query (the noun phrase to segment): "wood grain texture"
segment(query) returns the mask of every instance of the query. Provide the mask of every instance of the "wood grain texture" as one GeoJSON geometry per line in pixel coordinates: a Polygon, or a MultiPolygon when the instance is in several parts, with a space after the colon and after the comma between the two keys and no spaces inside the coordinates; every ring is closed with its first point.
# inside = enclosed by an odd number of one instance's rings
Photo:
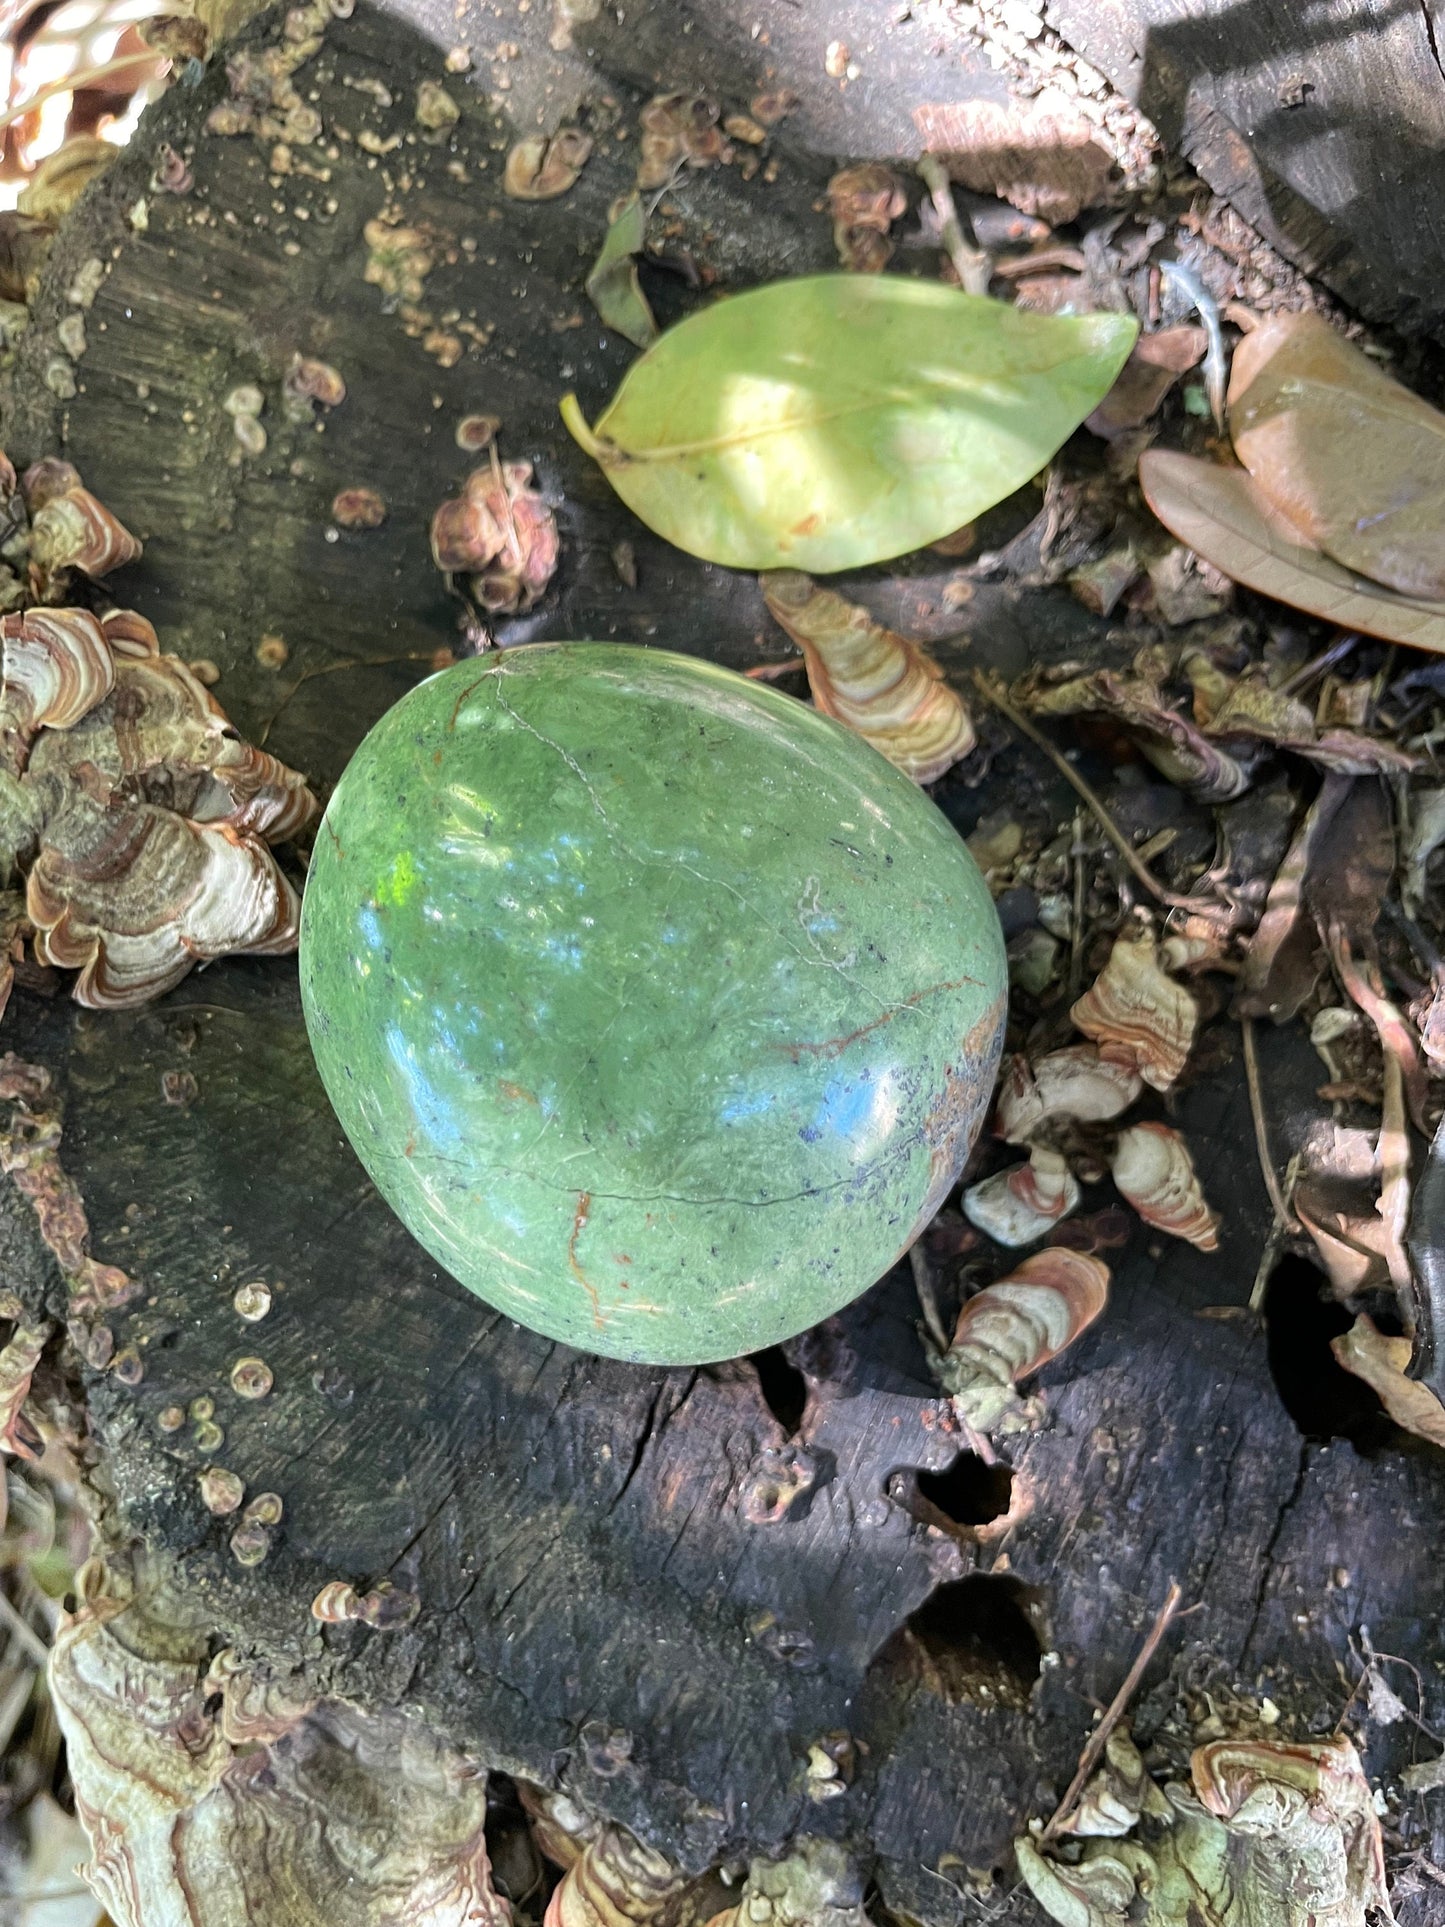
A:
{"type": "Polygon", "coordinates": [[[1333,0],[1305,8],[1291,0],[1048,0],[1048,21],[1151,117],[1169,149],[1180,154],[1278,250],[1366,316],[1413,334],[1439,335],[1445,322],[1445,80],[1440,61],[1445,13],[1436,0],[1333,0]]]}
{"type": "MultiPolygon", "coordinates": [[[[1434,1542],[1445,1480],[1428,1451],[1391,1437],[1375,1456],[1300,1436],[1278,1399],[1260,1330],[1242,1312],[1269,1224],[1232,1030],[1217,1020],[1176,1112],[1226,1226],[1217,1256],[1135,1237],[1103,1320],[1042,1381],[1048,1424],[1012,1447],[1014,1515],[973,1528],[929,1511],[916,1475],[953,1466],[960,1448],[925,1368],[906,1268],[790,1353],[810,1391],[794,1443],[814,1460],[815,1487],[779,1524],[749,1525],[742,1504],[766,1451],[789,1443],[748,1361],[699,1372],[633,1368],[572,1354],[501,1320],[437,1271],[378,1200],[331,1117],[305,1045],[292,962],[216,966],[148,1012],[99,1016],[19,992],[6,1020],[9,1047],[52,1065],[66,1092],[65,1156],[87,1196],[97,1255],[141,1277],[148,1292],[115,1328],[146,1360],[139,1387],[92,1377],[89,1396],[119,1530],[138,1536],[231,1645],[306,1670],[319,1689],[373,1705],[411,1707],[489,1762],[571,1791],[696,1868],[810,1831],[844,1835],[875,1857],[883,1900],[923,1923],[997,1917],[1014,1830],[1063,1788],[1096,1705],[1112,1695],[1173,1574],[1197,1609],[1150,1673],[1140,1715],[1169,1748],[1183,1684],[1276,1700],[1288,1731],[1324,1730],[1340,1712],[1351,1629],[1425,1666],[1445,1599],[1434,1542]],[[271,1557],[244,1571],[198,1496],[202,1455],[157,1415],[205,1393],[226,1435],[216,1459],[287,1505],[271,1557]],[[394,1633],[315,1625],[307,1606],[324,1581],[389,1579],[421,1601],[416,1624],[394,1633]],[[842,1799],[809,1798],[808,1744],[839,1728],[867,1744],[842,1799]],[[276,1375],[269,1398],[239,1400],[228,1375],[241,1354],[260,1354],[276,1375]],[[245,1325],[231,1297],[253,1278],[273,1287],[270,1317],[245,1325]],[[163,1102],[161,1077],[179,1068],[198,1085],[187,1108],[163,1102]],[[930,1598],[943,1631],[905,1628],[930,1598]]],[[[737,665],[784,653],[752,582],[670,552],[632,521],[556,421],[565,386],[595,405],[631,358],[590,316],[580,284],[636,149],[607,138],[565,202],[528,208],[497,195],[499,152],[516,128],[610,94],[629,132],[640,93],[668,68],[657,8],[549,66],[543,17],[416,8],[338,23],[306,78],[329,133],[307,156],[329,179],[268,175],[268,149],[198,133],[222,80],[172,91],[62,240],[6,403],[5,440],[19,458],[63,451],[149,547],[115,589],[156,621],[167,649],[215,659],[231,716],[326,786],[368,725],[456,634],[456,612],[426,554],[427,519],[468,466],[450,436],[463,412],[500,413],[504,454],[534,459],[564,529],[556,589],[504,637],[591,635],[685,648],[737,665]],[[425,305],[495,328],[486,346],[441,369],[365,282],[362,227],[393,193],[444,240],[425,305]],[[40,381],[72,276],[93,255],[108,261],[73,402],[57,405],[40,381]],[[466,38],[478,64],[453,144],[408,143],[413,87],[466,38]],[[277,386],[296,350],[340,367],[350,396],[320,427],[283,425],[277,386]],[[266,389],[267,453],[238,468],[220,399],[243,379],[266,389]],[[380,530],[327,539],[331,495],[357,483],[380,488],[391,512],[380,530]],[[194,196],[155,194],[146,178],[162,138],[195,157],[194,196]],[[402,132],[401,160],[366,155],[355,134],[402,132]],[[634,543],[640,586],[622,585],[608,551],[634,543]],[[290,648],[279,672],[255,660],[267,633],[290,648]],[[501,39],[528,45],[526,61],[488,59],[501,39]]],[[[685,11],[698,30],[688,74],[743,107],[753,83],[790,84],[809,97],[772,186],[729,169],[678,185],[679,240],[729,287],[829,264],[829,220],[815,205],[835,156],[808,129],[861,153],[810,40],[782,71],[732,3],[685,11]]],[[[977,588],[967,655],[1004,669],[1079,652],[1092,631],[1068,597],[977,588]]],[[[840,584],[910,634],[948,633],[940,560],[840,584]]],[[[1261,1040],[1281,1155],[1314,1112],[1318,1065],[1296,1036],[1261,1040]]],[[[945,782],[939,800],[960,824],[1041,782],[1032,754],[1006,753],[980,792],[945,782]]],[[[923,35],[891,68],[899,118],[938,78],[923,35]]],[[[1410,1757],[1411,1732],[1388,1728],[1370,1762],[1378,1773],[1410,1757]]],[[[684,293],[653,276],[656,305],[678,313],[684,293]]],[[[31,1244],[14,1267],[37,1290],[43,1268],[31,1244]]],[[[860,13],[856,49],[866,72],[876,40],[860,13]]],[[[7,1184],[4,1225],[29,1234],[7,1184]]],[[[1428,1669],[1426,1719],[1445,1717],[1428,1669]]]]}

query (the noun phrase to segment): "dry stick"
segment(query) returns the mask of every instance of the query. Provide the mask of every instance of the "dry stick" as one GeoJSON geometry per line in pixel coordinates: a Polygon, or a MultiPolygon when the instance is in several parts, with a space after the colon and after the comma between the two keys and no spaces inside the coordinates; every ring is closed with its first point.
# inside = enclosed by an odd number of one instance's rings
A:
{"type": "Polygon", "coordinates": [[[1055,746],[1023,716],[1004,694],[1000,686],[981,671],[975,670],[972,675],[979,690],[1007,721],[1048,757],[1093,813],[1105,833],[1124,859],[1132,873],[1154,899],[1169,907],[1204,914],[1216,914],[1220,907],[1214,900],[1190,897],[1173,892],[1156,879],[1114,822],[1098,795],[1055,746]]]}
{"type": "Polygon", "coordinates": [[[0,1619],[26,1650],[28,1654],[42,1670],[48,1665],[49,1649],[19,1612],[4,1592],[0,1590],[0,1619]]]}
{"type": "Polygon", "coordinates": [[[1082,1751],[1077,1769],[1059,1805],[1039,1836],[1038,1845],[1044,1847],[1053,1839],[1068,1816],[1103,1754],[1107,1741],[1123,1714],[1178,1608],[1182,1593],[1181,1585],[1171,1580],[1165,1599],[1126,1677],[1082,1751]]]}
{"type": "Polygon", "coordinates": [[[924,153],[918,163],[918,172],[928,189],[933,206],[940,220],[940,240],[953,265],[963,291],[975,295],[987,295],[993,267],[991,256],[965,239],[953,199],[948,172],[935,155],[924,153]]]}
{"type": "MultiPolygon", "coordinates": [[[[1269,1281],[1287,1238],[1291,1235],[1292,1218],[1289,1222],[1275,1216],[1261,1253],[1247,1308],[1252,1313],[1258,1314],[1262,1309],[1269,1281]]],[[[1292,1199],[1303,1160],[1299,1152],[1292,1156],[1286,1169],[1283,1189],[1286,1199],[1292,1199]]]]}
{"type": "Polygon", "coordinates": [[[257,740],[257,747],[264,747],[274,726],[290,702],[305,684],[320,677],[349,670],[380,667],[409,662],[432,662],[436,651],[411,651],[398,654],[378,655],[361,658],[347,658],[304,671],[292,684],[276,708],[265,721],[257,740]]]}
{"type": "Polygon", "coordinates": [[[939,1311],[934,1293],[932,1269],[919,1244],[915,1242],[909,1253],[910,1262],[917,1298],[926,1328],[941,1356],[948,1354],[950,1342],[939,1311]]]}
{"type": "Polygon", "coordinates": [[[1245,1016],[1240,1019],[1243,1038],[1244,1059],[1249,1100],[1261,1173],[1278,1223],[1288,1231],[1296,1227],[1280,1185],[1269,1144],[1268,1128],[1261,1088],[1253,1017],[1245,1016]]]}

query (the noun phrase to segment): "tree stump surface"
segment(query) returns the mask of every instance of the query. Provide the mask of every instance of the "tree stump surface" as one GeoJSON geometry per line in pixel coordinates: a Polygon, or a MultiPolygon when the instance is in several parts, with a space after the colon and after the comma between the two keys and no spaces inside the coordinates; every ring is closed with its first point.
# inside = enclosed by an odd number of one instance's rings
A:
{"type": "Polygon", "coordinates": [[[1150,117],[1170,150],[1181,155],[1279,251],[1367,317],[1410,333],[1439,337],[1445,321],[1445,83],[1445,7],[1437,0],[1326,0],[1304,7],[1295,0],[1048,0],[1048,21],[1150,117]]]}
{"type": "MultiPolygon", "coordinates": [[[[1233,1026],[1214,1021],[1172,1111],[1226,1220],[1217,1255],[1136,1234],[1115,1261],[1108,1313],[1040,1382],[1048,1419],[989,1468],[963,1449],[923,1358],[908,1266],[782,1355],[692,1371],[634,1367],[573,1353],[505,1321],[442,1274],[378,1199],[335,1124],[309,1057],[292,960],[216,965],[141,1013],[98,1013],[18,990],[6,1021],[8,1047],[53,1068],[65,1096],[64,1160],[86,1196],[96,1255],[145,1282],[114,1334],[145,1361],[138,1386],[85,1374],[117,1531],[137,1537],[224,1641],[367,1705],[408,1707],[493,1766],[566,1789],[695,1869],[819,1831],[873,1854],[884,1904],[925,1924],[997,1916],[987,1877],[1011,1878],[1008,1842],[1066,1783],[1094,1712],[1116,1689],[1173,1576],[1195,1609],[1149,1671],[1139,1718],[1168,1739],[1184,1687],[1274,1700],[1286,1734],[1329,1729],[1350,1691],[1352,1630],[1425,1668],[1426,1719],[1442,1717],[1434,1668],[1445,1575],[1429,1554],[1445,1496],[1439,1459],[1337,1394],[1321,1329],[1291,1306],[1264,1329],[1244,1309],[1270,1226],[1233,1026]],[[271,1556],[241,1568],[196,1482],[217,1461],[287,1506],[271,1556]],[[316,1624],[308,1604],[327,1581],[392,1582],[421,1601],[416,1623],[393,1632],[316,1624]],[[791,1440],[816,1462],[816,1486],[779,1524],[750,1525],[742,1509],[764,1453],[791,1440]],[[809,1792],[808,1746],[840,1730],[860,1741],[855,1783],[826,1802],[809,1792]],[[210,1395],[225,1442],[209,1460],[158,1414],[210,1395]],[[250,1402],[229,1388],[234,1361],[255,1353],[274,1371],[274,1391],[250,1402]],[[254,1279],[273,1290],[270,1316],[244,1324],[232,1295],[254,1279]],[[1315,1374],[1327,1388],[1298,1427],[1280,1394],[1315,1374]],[[164,1101],[163,1075],[194,1077],[189,1104],[164,1101]]],[[[803,102],[775,137],[776,183],[730,167],[686,177],[673,192],[682,243],[729,287],[833,264],[821,189],[837,158],[898,149],[920,93],[992,91],[919,23],[904,29],[867,4],[762,11],[770,46],[741,5],[635,6],[554,56],[542,10],[409,4],[335,23],[298,81],[327,130],[285,178],[268,171],[271,143],[200,133],[225,77],[173,88],[61,235],[12,383],[4,442],[18,461],[58,451],[147,543],[144,560],[107,587],[156,621],[166,650],[216,661],[230,717],[326,789],[370,723],[457,637],[457,611],[427,553],[428,518],[469,467],[451,431],[473,409],[500,415],[502,455],[531,459],[558,512],[564,555],[554,591],[501,638],[619,637],[747,664],[784,655],[753,582],[676,554],[636,524],[559,425],[557,398],[574,386],[589,413],[611,392],[634,352],[599,326],[580,288],[613,200],[632,180],[637,105],[656,87],[702,84],[739,109],[758,85],[792,85],[803,102]],[[362,227],[389,203],[437,239],[423,306],[494,330],[444,368],[365,281],[362,227]],[[554,124],[586,96],[599,149],[566,199],[533,207],[500,196],[500,157],[516,132],[554,124]],[[93,257],[107,262],[72,400],[59,404],[42,383],[68,286],[93,257]],[[343,371],[348,400],[313,426],[283,421],[278,383],[297,350],[343,371]],[[242,380],[265,390],[268,449],[238,464],[223,397],[242,380]],[[377,486],[390,508],[378,531],[327,533],[336,490],[377,486]],[[411,119],[418,81],[444,79],[464,118],[432,147],[411,119]],[[157,192],[148,179],[162,140],[193,160],[194,193],[157,192]],[[822,73],[823,42],[849,36],[864,78],[843,90],[822,73]],[[626,588],[609,557],[620,540],[635,545],[639,586],[626,588]],[[445,51],[469,43],[475,74],[444,74],[445,51]],[[264,635],[288,645],[279,670],[256,660],[264,635]]],[[[988,662],[1008,672],[1098,643],[1095,629],[1065,594],[979,586],[944,663],[988,662]]],[[[948,636],[939,557],[839,584],[913,633],[948,636]]],[[[1280,1158],[1317,1112],[1318,1063],[1297,1030],[1260,1039],[1280,1158]]],[[[977,790],[946,780],[936,794],[964,831],[989,807],[1047,791],[1042,761],[1009,748],[977,790]]],[[[34,1293],[48,1277],[26,1204],[2,1190],[13,1273],[34,1293]]],[[[1383,1729],[1370,1767],[1392,1772],[1420,1743],[1408,1726],[1383,1729]]],[[[691,298],[652,280],[664,315],[691,298]]]]}

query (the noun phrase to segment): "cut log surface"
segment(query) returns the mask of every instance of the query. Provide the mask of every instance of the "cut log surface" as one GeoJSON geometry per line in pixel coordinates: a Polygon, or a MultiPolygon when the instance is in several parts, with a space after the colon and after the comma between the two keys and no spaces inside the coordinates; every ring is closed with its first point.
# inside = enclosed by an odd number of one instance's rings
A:
{"type": "MultiPolygon", "coordinates": [[[[408,1708],[486,1763],[568,1791],[693,1869],[829,1832],[862,1849],[890,1909],[928,1924],[995,1916],[1014,1833],[1066,1784],[1096,1708],[1113,1695],[1173,1576],[1192,1606],[1147,1676],[1140,1723],[1168,1734],[1186,1688],[1277,1705],[1283,1734],[1329,1730],[1348,1696],[1353,1630],[1424,1667],[1429,1720],[1444,1594],[1441,1460],[1387,1428],[1362,1457],[1325,1399],[1300,1430],[1276,1388],[1325,1372],[1325,1338],[1308,1319],[1262,1328],[1244,1309],[1270,1226],[1233,1027],[1212,1023],[1174,1111],[1225,1225],[1216,1255],[1134,1233],[1102,1320],[1039,1381],[1047,1417],[991,1468],[965,1450],[923,1358],[908,1267],[783,1355],[700,1370],[643,1369],[572,1353],[507,1322],[442,1275],[377,1197],[333,1120],[306,1047],[293,960],[217,965],[142,1013],[90,1013],[19,990],[5,1021],[7,1047],[52,1068],[65,1098],[64,1158],[87,1200],[95,1251],[146,1287],[113,1327],[145,1363],[140,1383],[86,1377],[114,1533],[138,1539],[224,1643],[365,1706],[408,1708]],[[208,1462],[286,1502],[265,1562],[242,1568],[197,1488],[208,1462]],[[415,1622],[391,1632],[316,1623],[309,1603],[326,1582],[391,1583],[420,1601],[415,1622]],[[752,1523],[773,1454],[790,1444],[813,1463],[813,1487],[774,1523],[752,1523]],[[807,1774],[811,1743],[842,1731],[858,1741],[855,1781],[831,1800],[807,1774]],[[225,1438],[209,1459],[159,1415],[205,1395],[225,1438]],[[259,1400],[232,1391],[233,1365],[263,1357],[275,1387],[259,1400]],[[256,1280],[271,1288],[270,1315],[245,1323],[233,1295],[256,1280]],[[189,1102],[165,1102],[163,1076],[191,1076],[189,1102]]],[[[580,283],[636,161],[636,107],[658,88],[702,85],[739,112],[759,87],[792,86],[804,102],[776,136],[777,180],[726,166],[676,184],[676,246],[727,288],[832,265],[822,186],[837,158],[903,148],[917,98],[997,88],[950,59],[944,84],[932,27],[888,24],[874,5],[760,9],[643,5],[575,29],[576,49],[554,55],[543,10],[407,4],[337,22],[297,80],[325,130],[279,173],[271,140],[202,133],[225,73],[174,87],[63,234],[12,381],[4,440],[18,461],[63,452],[147,546],[113,591],[153,619],[169,652],[215,660],[231,718],[326,790],[371,722],[459,637],[457,611],[427,553],[428,518],[469,467],[452,434],[466,412],[500,415],[502,456],[534,461],[564,534],[555,590],[501,638],[618,637],[747,664],[784,655],[753,582],[678,555],[635,524],[556,419],[567,387],[595,410],[633,356],[596,321],[580,283]],[[499,193],[501,155],[518,132],[555,124],[587,101],[598,150],[564,200],[532,206],[499,193]],[[389,208],[427,234],[435,260],[411,325],[365,279],[364,225],[389,208]],[[70,287],[90,259],[105,262],[73,399],[60,404],[43,383],[70,287]],[[345,376],[347,401],[312,424],[285,420],[279,385],[294,352],[325,358],[345,376]],[[263,388],[267,450],[240,460],[223,398],[242,381],[263,388]],[[380,489],[389,515],[376,531],[336,531],[328,504],[349,486],[380,489]],[[463,118],[432,145],[412,118],[419,81],[444,81],[463,118]],[[192,161],[194,192],[177,197],[149,181],[162,140],[192,161]],[[824,75],[824,43],[850,37],[856,82],[824,75]],[[634,545],[639,585],[621,581],[610,552],[634,545]],[[471,75],[443,70],[454,45],[471,47],[471,75]],[[265,637],[286,645],[279,668],[256,655],[265,637]]],[[[972,658],[1006,670],[1079,647],[1087,621],[1068,597],[978,587],[968,610],[972,658]]],[[[842,585],[915,634],[957,628],[938,597],[949,563],[927,558],[842,585]]],[[[1316,1110],[1317,1060],[1283,1032],[1261,1041],[1281,1157],[1316,1110]]],[[[944,782],[938,798],[964,828],[1039,772],[1008,750],[977,792],[944,782]]],[[[15,1279],[33,1299],[48,1284],[26,1205],[5,1183],[5,1233],[15,1279]]],[[[1375,1772],[1411,1758],[1409,1725],[1381,1729],[1375,1772]]],[[[653,277],[658,309],[677,313],[694,297],[653,277]]]]}
{"type": "Polygon", "coordinates": [[[1295,0],[1048,0],[1048,21],[1152,119],[1169,149],[1180,154],[1280,252],[1363,314],[1411,333],[1440,336],[1445,321],[1445,74],[1445,10],[1437,0],[1323,1],[1306,7],[1295,0]]]}

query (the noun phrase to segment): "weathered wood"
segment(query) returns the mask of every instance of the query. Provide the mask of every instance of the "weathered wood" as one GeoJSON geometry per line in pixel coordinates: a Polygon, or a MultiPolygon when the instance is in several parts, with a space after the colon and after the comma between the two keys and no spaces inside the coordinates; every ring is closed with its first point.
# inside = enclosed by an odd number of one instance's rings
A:
{"type": "Polygon", "coordinates": [[[1169,150],[1182,155],[1282,253],[1365,315],[1413,334],[1439,335],[1445,320],[1445,80],[1440,59],[1445,11],[1436,0],[1325,0],[1306,8],[1292,0],[1048,0],[1048,20],[1153,120],[1169,150]]]}
{"type": "MultiPolygon", "coordinates": [[[[1151,1672],[1142,1721],[1178,1759],[1181,1682],[1274,1699],[1289,1731],[1329,1727],[1342,1706],[1351,1629],[1425,1666],[1444,1601],[1439,1561],[1424,1559],[1445,1499],[1438,1462],[1386,1430],[1377,1455],[1297,1431],[1276,1390],[1263,1333],[1243,1309],[1269,1227],[1233,1030],[1216,1021],[1176,1110],[1227,1226],[1216,1257],[1136,1237],[1119,1259],[1109,1314],[1043,1381],[1050,1422],[1011,1448],[1013,1511],[996,1515],[1004,1480],[963,1456],[922,1359],[907,1268],[789,1352],[809,1395],[800,1419],[775,1416],[801,1389],[777,1360],[690,1372],[634,1368],[572,1354],[501,1320],[439,1273],[378,1200],[332,1120],[307,1052],[291,962],[217,966],[147,1012],[99,1017],[19,992],[6,1023],[9,1047],[55,1067],[67,1096],[65,1156],[88,1200],[97,1254],[144,1280],[148,1296],[115,1324],[146,1362],[138,1387],[90,1374],[89,1397],[120,1531],[138,1535],[230,1645],[307,1671],[319,1688],[372,1705],[408,1705],[488,1762],[570,1790],[692,1865],[777,1845],[798,1829],[841,1833],[875,1855],[885,1903],[926,1923],[992,1916],[1014,1831],[1067,1781],[1093,1705],[1111,1696],[1172,1575],[1198,1609],[1151,1672]],[[208,1394],[226,1436],[216,1458],[288,1507],[272,1556],[244,1571],[196,1491],[205,1458],[159,1412],[208,1394]],[[415,1625],[389,1633],[315,1625],[307,1605],[327,1580],[392,1581],[421,1601],[415,1625]],[[747,1522],[748,1483],[789,1435],[815,1461],[815,1488],[776,1525],[747,1522]],[[808,1745],[841,1729],[865,1744],[851,1790],[824,1804],[808,1794],[808,1745]],[[263,1355],[276,1389],[257,1403],[230,1392],[232,1363],[263,1355]],[[273,1287],[271,1316],[244,1325],[231,1296],[255,1278],[273,1287]],[[197,1083],[187,1108],[165,1104],[160,1079],[183,1068],[197,1083]]],[[[406,7],[337,24],[304,79],[327,133],[294,154],[329,177],[268,175],[269,144],[198,135],[222,76],[171,93],[62,239],[13,383],[5,439],[20,458],[59,448],[149,546],[115,592],[153,617],[169,650],[216,660],[234,720],[327,785],[368,725],[458,632],[425,543],[430,512],[466,469],[451,427],[469,409],[501,414],[503,453],[535,460],[564,528],[557,590],[503,637],[616,635],[745,663],[782,653],[752,582],[674,554],[632,522],[559,426],[555,402],[569,384],[591,409],[631,356],[595,323],[579,285],[636,149],[605,134],[578,187],[560,204],[521,207],[497,194],[499,151],[513,133],[589,99],[600,124],[630,136],[640,86],[706,83],[742,107],[754,82],[795,86],[808,103],[779,137],[776,183],[728,169],[678,184],[679,241],[731,286],[830,263],[828,220],[815,206],[836,146],[866,152],[867,82],[845,95],[821,74],[822,42],[850,31],[865,76],[896,43],[857,6],[842,29],[770,9],[762,48],[741,5],[665,9],[691,65],[669,72],[659,7],[586,39],[597,71],[545,51],[546,19],[406,7]],[[424,306],[495,331],[443,369],[364,281],[363,225],[390,197],[439,238],[424,306]],[[72,277],[93,256],[112,264],[92,309],[77,398],[61,408],[40,383],[72,277]],[[317,427],[282,422],[278,384],[293,351],[323,355],[345,374],[349,400],[317,427]],[[473,45],[479,80],[446,79],[466,114],[443,146],[412,142],[411,98],[458,40],[473,45]],[[222,397],[243,379],[266,390],[268,450],[238,467],[222,397]],[[331,495],[359,482],[381,488],[391,512],[380,531],[328,538],[331,495]],[[196,192],[181,200],[147,187],[150,156],[163,138],[194,157],[196,192]],[[608,557],[620,539],[636,546],[640,584],[628,591],[608,557]],[[391,155],[372,157],[339,131],[403,135],[391,155]],[[255,659],[265,634],[289,646],[279,672],[255,659]],[[528,47],[518,62],[487,57],[503,39],[528,47]]],[[[967,610],[971,657],[1009,669],[1072,652],[1091,631],[1069,598],[979,586],[967,610]]],[[[917,633],[947,633],[937,558],[844,585],[917,633]]],[[[1261,1041],[1281,1154],[1311,1116],[1318,1065],[1297,1033],[1261,1041]]],[[[1037,792],[1039,764],[1010,751],[979,792],[946,781],[939,799],[964,828],[1004,796],[1037,792]]],[[[896,103],[937,84],[923,36],[890,70],[896,103]]],[[[1410,1732],[1385,1729],[1374,1769],[1409,1758],[1410,1732]]],[[[1442,1717],[1436,1675],[1426,1670],[1427,1719],[1442,1717]]]]}

